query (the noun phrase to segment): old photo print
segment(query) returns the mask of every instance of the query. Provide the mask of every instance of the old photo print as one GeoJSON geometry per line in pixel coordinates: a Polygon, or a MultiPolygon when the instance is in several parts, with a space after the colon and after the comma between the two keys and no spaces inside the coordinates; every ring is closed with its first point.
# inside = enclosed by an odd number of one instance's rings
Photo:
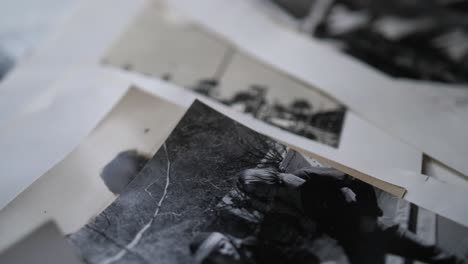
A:
{"type": "Polygon", "coordinates": [[[302,156],[297,152],[262,135],[226,117],[196,100],[162,146],[134,180],[125,188],[111,205],[78,231],[67,236],[75,251],[86,263],[237,263],[410,263],[415,260],[430,263],[463,263],[466,253],[440,244],[436,235],[437,216],[339,171],[302,156]]]}
{"type": "MultiPolygon", "coordinates": [[[[59,162],[50,168],[26,189],[2,209],[0,220],[0,251],[6,248],[45,221],[52,219],[58,224],[63,232],[68,233],[75,232],[106,207],[110,205],[124,188],[138,173],[145,164],[157,151],[185,112],[184,108],[136,88],[132,87],[120,97],[116,97],[112,108],[89,132],[74,149],[59,162]]],[[[99,94],[90,92],[89,98],[99,94]]]]}
{"type": "Polygon", "coordinates": [[[289,15],[294,28],[311,37],[317,38],[329,43],[334,47],[392,77],[419,80],[424,80],[454,84],[468,84],[468,1],[445,1],[441,0],[423,1],[370,1],[348,0],[299,0],[295,1],[281,0],[267,0],[263,2],[269,11],[275,10],[272,4],[283,12],[269,12],[277,18],[283,18],[289,15]]]}
{"type": "Polygon", "coordinates": [[[327,95],[260,62],[199,27],[177,17],[157,2],[152,2],[136,19],[106,55],[102,62],[119,68],[161,78],[215,100],[264,122],[308,139],[337,148],[339,144],[346,112],[345,107],[327,95]]]}

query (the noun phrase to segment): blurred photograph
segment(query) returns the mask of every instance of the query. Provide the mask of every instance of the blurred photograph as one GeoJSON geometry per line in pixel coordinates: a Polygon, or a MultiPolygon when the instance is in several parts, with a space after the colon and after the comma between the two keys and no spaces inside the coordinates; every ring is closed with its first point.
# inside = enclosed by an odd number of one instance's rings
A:
{"type": "Polygon", "coordinates": [[[380,190],[347,174],[311,159],[222,115],[199,101],[195,101],[161,147],[143,169],[124,189],[113,203],[79,230],[66,236],[76,252],[85,263],[200,263],[414,263],[466,263],[466,253],[439,241],[437,235],[437,215],[380,190]]]}
{"type": "Polygon", "coordinates": [[[456,84],[467,84],[468,76],[468,2],[463,0],[399,1],[327,0],[299,0],[295,1],[273,0],[261,1],[279,8],[284,14],[278,16],[279,12],[269,12],[278,17],[289,15],[296,29],[312,37],[325,41],[332,46],[388,75],[393,77],[456,84]]]}

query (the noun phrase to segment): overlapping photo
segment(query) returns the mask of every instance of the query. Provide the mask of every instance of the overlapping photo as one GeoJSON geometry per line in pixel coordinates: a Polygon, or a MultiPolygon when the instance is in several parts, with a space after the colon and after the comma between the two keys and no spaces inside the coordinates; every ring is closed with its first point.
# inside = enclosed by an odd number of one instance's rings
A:
{"type": "Polygon", "coordinates": [[[464,1],[446,1],[442,0],[424,1],[370,1],[348,0],[300,0],[296,1],[272,0],[262,1],[269,2],[291,17],[296,28],[309,36],[323,40],[340,50],[392,77],[456,84],[467,84],[468,78],[468,3],[464,1]]]}
{"type": "Polygon", "coordinates": [[[158,1],[152,1],[144,11],[136,18],[103,59],[104,64],[130,71],[140,73],[169,81],[198,93],[253,117],[266,123],[305,138],[333,147],[338,149],[346,113],[346,108],[339,102],[316,89],[286,75],[242,52],[232,45],[200,27],[172,14],[170,9],[158,1]]]}
{"type": "Polygon", "coordinates": [[[136,88],[130,88],[113,107],[110,111],[82,141],[78,146],[59,162],[40,177],[10,203],[2,209],[0,220],[0,252],[25,235],[46,221],[53,219],[64,233],[74,232],[112,203],[129,182],[131,182],[146,163],[156,152],[175,126],[184,113],[186,109],[136,88]]]}
{"type": "Polygon", "coordinates": [[[228,118],[199,101],[195,101],[161,147],[140,172],[120,193],[116,200],[97,216],[76,232],[69,234],[67,238],[80,258],[87,263],[309,263],[411,263],[416,260],[425,263],[466,263],[467,248],[456,248],[461,243],[442,239],[436,234],[465,228],[447,220],[441,222],[440,217],[315,160],[309,158],[228,118]]]}

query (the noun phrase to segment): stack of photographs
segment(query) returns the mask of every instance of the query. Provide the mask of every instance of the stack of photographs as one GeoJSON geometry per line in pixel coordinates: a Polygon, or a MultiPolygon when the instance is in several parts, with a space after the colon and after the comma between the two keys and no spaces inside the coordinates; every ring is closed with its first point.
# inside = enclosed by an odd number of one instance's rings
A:
{"type": "MultiPolygon", "coordinates": [[[[412,47],[402,51],[378,51],[377,57],[382,53],[385,58],[373,58],[373,54],[360,56],[390,64],[394,58],[398,65],[382,66],[388,68],[397,68],[401,66],[416,71],[422,70],[421,78],[411,78],[402,73],[400,77],[395,78],[365,62],[343,53],[339,49],[346,49],[346,44],[334,39],[312,38],[306,29],[301,29],[302,20],[295,20],[285,6],[301,6],[301,3],[309,4],[312,22],[320,24],[321,15],[313,16],[315,11],[327,14],[327,3],[340,2],[329,10],[343,9],[342,1],[276,1],[220,1],[204,0],[195,4],[184,1],[172,0],[170,6],[175,7],[191,17],[195,23],[233,44],[240,50],[253,56],[265,64],[270,65],[287,74],[332,96],[361,117],[415,148],[463,175],[468,175],[468,168],[462,158],[468,154],[464,138],[468,127],[461,120],[466,118],[466,99],[468,95],[464,81],[438,81],[442,75],[450,79],[456,74],[453,69],[462,70],[464,62],[447,65],[439,57],[429,58],[423,55],[431,52],[422,50],[433,41],[414,41],[427,44],[416,50],[412,47]],[[229,13],[217,12],[223,7],[230,9],[229,13]]],[[[351,15],[332,19],[331,26],[353,28],[356,24],[354,20],[363,20],[363,27],[369,25],[371,33],[375,31],[376,23],[388,30],[396,30],[400,37],[406,33],[411,34],[411,24],[408,32],[402,32],[406,25],[394,25],[397,18],[404,22],[401,16],[385,14],[373,21],[371,12],[357,8],[350,11],[351,15]]],[[[448,39],[439,41],[451,48],[439,51],[442,57],[450,53],[452,48],[460,52],[466,50],[462,36],[461,41],[448,39]]],[[[359,48],[368,52],[386,46],[377,41],[363,40],[358,36],[351,41],[359,42],[359,48]]],[[[359,6],[370,5],[378,9],[381,2],[369,4],[359,1],[345,1],[350,7],[352,2],[359,6]]],[[[438,24],[433,21],[428,21],[428,28],[438,24]]],[[[398,68],[391,70],[397,75],[398,68]]]]}
{"type": "Polygon", "coordinates": [[[110,206],[80,229],[66,237],[86,263],[232,263],[407,263],[404,261],[421,261],[429,263],[463,263],[463,258],[456,255],[464,252],[453,252],[453,241],[442,245],[437,238],[434,214],[380,190],[339,171],[306,158],[297,152],[247,128],[215,111],[197,100],[188,110],[162,146],[136,177],[110,206]]]}
{"type": "MultiPolygon", "coordinates": [[[[67,236],[78,255],[88,263],[214,263],[325,263],[406,263],[405,261],[423,261],[429,263],[461,263],[463,251],[457,252],[455,241],[438,241],[436,215],[380,190],[339,171],[306,158],[297,152],[249,129],[217,112],[200,102],[194,102],[165,142],[136,177],[120,193],[119,197],[107,208],[77,231],[67,236]]],[[[111,164],[125,162],[119,155],[111,164]]]]}
{"type": "MultiPolygon", "coordinates": [[[[432,209],[445,207],[449,211],[454,211],[443,205],[435,205],[434,201],[424,197],[427,193],[420,191],[420,181],[425,181],[426,176],[421,175],[422,152],[409,146],[402,147],[401,141],[385,137],[386,133],[375,129],[341,102],[313,86],[290,76],[241,49],[198,24],[185,18],[171,8],[159,2],[151,2],[134,20],[111,47],[102,60],[103,65],[126,72],[142,75],[148,78],[159,78],[185,88],[189,91],[245,114],[269,126],[269,132],[277,128],[288,133],[273,135],[263,130],[263,133],[341,164],[378,179],[401,187],[413,193],[418,192],[418,197],[411,200],[432,209]],[[413,178],[419,180],[408,182],[406,172],[402,174],[400,170],[418,172],[413,178]],[[371,133],[378,133],[379,140],[371,141],[371,133]],[[358,128],[352,134],[351,127],[358,128]],[[387,155],[394,147],[393,155],[387,155]],[[369,157],[365,157],[366,153],[371,153],[369,157]]],[[[404,191],[391,192],[401,197],[404,191]]],[[[453,177],[465,179],[457,175],[453,177]]],[[[463,191],[457,192],[464,196],[463,191]]]]}
{"type": "Polygon", "coordinates": [[[344,106],[332,98],[311,87],[289,77],[269,66],[261,63],[200,27],[183,21],[172,21],[161,5],[153,4],[143,11],[129,27],[104,58],[103,63],[110,66],[163,79],[189,89],[286,131],[332,147],[338,147],[346,111],[344,106]]]}
{"type": "MultiPolygon", "coordinates": [[[[468,216],[463,211],[467,179],[432,162],[430,157],[369,123],[331,95],[270,65],[225,39],[175,12],[160,1],[151,1],[102,56],[99,65],[68,76],[54,89],[89,78],[83,91],[96,90],[81,99],[93,98],[95,103],[107,101],[98,97],[114,91],[113,96],[122,93],[120,98],[81,143],[0,211],[0,263],[12,263],[24,257],[24,264],[36,260],[40,263],[58,262],[104,264],[118,263],[273,264],[295,263],[354,264],[468,264],[468,216]],[[49,245],[61,250],[59,255],[37,241],[50,241],[49,245]]],[[[438,32],[418,32],[418,37],[386,39],[378,29],[387,29],[382,20],[419,12],[402,13],[399,4],[388,4],[392,15],[365,1],[306,1],[256,0],[280,22],[331,42],[346,52],[371,64],[381,60],[387,63],[376,67],[392,76],[453,83],[466,83],[463,66],[466,52],[451,61],[452,49],[429,59],[421,54],[427,51],[412,50],[410,44],[429,38],[428,47],[453,30],[444,24],[438,32]],[[336,14],[352,16],[357,22],[343,30],[334,24],[336,14]],[[381,40],[384,50],[367,49],[368,41],[381,40]],[[394,51],[393,61],[386,58],[388,49],[394,51]],[[411,63],[401,58],[401,54],[409,55],[411,63]],[[428,69],[427,62],[438,66],[428,69]]],[[[456,1],[431,1],[430,10],[437,6],[452,7],[456,1]]],[[[28,118],[15,124],[20,128],[31,128],[38,124],[26,125],[28,118]]],[[[446,21],[446,9],[436,12],[446,21]]],[[[77,109],[65,108],[64,113],[74,113],[77,109]]],[[[57,131],[56,137],[66,136],[64,131],[57,131]]],[[[62,99],[64,105],[76,98],[62,99]]]]}
{"type": "MultiPolygon", "coordinates": [[[[50,210],[66,234],[65,238],[79,259],[85,263],[369,263],[465,263],[468,228],[395,196],[314,159],[257,132],[229,118],[200,101],[196,101],[186,110],[133,87],[93,132],[78,148],[10,204],[5,210],[16,210],[18,222],[10,223],[12,229],[19,223],[24,223],[26,229],[35,229],[31,224],[46,221],[45,212],[35,213],[24,208],[26,203],[50,210]],[[61,186],[73,178],[75,185],[47,198],[40,194],[53,183],[61,186]],[[178,113],[180,120],[167,117],[166,112],[178,113]],[[83,197],[87,197],[94,206],[83,205],[83,197]],[[52,202],[60,197],[66,200],[52,202]]],[[[0,227],[8,227],[4,216],[0,221],[0,227]]]]}

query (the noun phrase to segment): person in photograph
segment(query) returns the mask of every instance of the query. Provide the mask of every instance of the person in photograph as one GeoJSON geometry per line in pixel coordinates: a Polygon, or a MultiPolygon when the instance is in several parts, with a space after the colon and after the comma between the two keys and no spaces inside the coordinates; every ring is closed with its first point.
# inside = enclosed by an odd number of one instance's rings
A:
{"type": "Polygon", "coordinates": [[[252,235],[242,239],[229,235],[218,232],[205,232],[198,234],[190,244],[190,250],[196,262],[200,264],[226,264],[235,263],[252,264],[257,263],[280,264],[288,263],[303,264],[317,264],[321,263],[318,257],[314,254],[312,246],[312,240],[304,240],[304,233],[297,233],[300,229],[300,225],[297,220],[287,215],[269,215],[260,226],[260,231],[256,236],[252,235]]]}
{"type": "Polygon", "coordinates": [[[267,104],[266,96],[268,91],[268,87],[260,85],[253,84],[247,90],[238,92],[230,99],[222,101],[223,103],[232,107],[237,108],[243,112],[253,115],[256,118],[260,118],[260,115],[263,109],[267,104]]]}
{"type": "Polygon", "coordinates": [[[240,173],[238,187],[245,192],[264,200],[278,201],[304,213],[307,217],[315,221],[319,229],[338,241],[345,251],[350,262],[358,264],[367,263],[385,263],[385,255],[389,253],[429,263],[465,263],[453,255],[447,254],[437,247],[426,243],[420,239],[414,234],[396,225],[392,226],[386,226],[379,222],[378,217],[383,215],[377,203],[375,192],[372,186],[331,168],[322,168],[308,167],[292,173],[282,173],[272,169],[255,168],[246,170],[240,173]]]}
{"type": "Polygon", "coordinates": [[[301,216],[293,215],[283,211],[277,211],[265,214],[256,234],[256,238],[258,246],[255,251],[255,256],[258,263],[280,264],[284,263],[309,264],[322,263],[328,261],[334,261],[335,264],[349,264],[345,257],[343,261],[338,261],[344,254],[342,248],[335,243],[331,243],[326,246],[321,248],[317,247],[318,241],[324,238],[317,232],[315,223],[301,216]],[[323,249],[329,252],[333,252],[333,257],[323,255],[323,249]]]}
{"type": "Polygon", "coordinates": [[[190,245],[190,251],[195,260],[195,263],[200,264],[254,264],[252,249],[257,244],[254,238],[241,239],[218,232],[203,232],[196,235],[190,245]]]}
{"type": "Polygon", "coordinates": [[[216,100],[222,100],[219,98],[218,91],[219,93],[218,88],[219,83],[218,80],[214,79],[202,79],[192,88],[194,91],[202,95],[212,98],[216,100]]]}
{"type": "MultiPolygon", "coordinates": [[[[225,195],[217,205],[211,222],[203,230],[217,230],[227,238],[221,241],[233,241],[233,245],[242,251],[247,248],[237,245],[249,245],[248,250],[249,254],[244,254],[252,257],[248,260],[257,263],[281,264],[285,263],[306,264],[321,263],[324,253],[319,257],[316,253],[318,247],[313,245],[320,237],[316,229],[316,224],[299,212],[290,207],[284,206],[271,207],[272,201],[253,196],[234,188],[225,195]],[[243,237],[243,239],[233,239],[233,237],[243,237]]],[[[192,252],[195,252],[201,242],[208,239],[207,232],[197,236],[192,243],[192,252]]],[[[328,245],[323,248],[340,256],[344,256],[342,248],[334,245],[328,245]]],[[[350,262],[336,262],[336,264],[347,264],[350,262]]]]}

